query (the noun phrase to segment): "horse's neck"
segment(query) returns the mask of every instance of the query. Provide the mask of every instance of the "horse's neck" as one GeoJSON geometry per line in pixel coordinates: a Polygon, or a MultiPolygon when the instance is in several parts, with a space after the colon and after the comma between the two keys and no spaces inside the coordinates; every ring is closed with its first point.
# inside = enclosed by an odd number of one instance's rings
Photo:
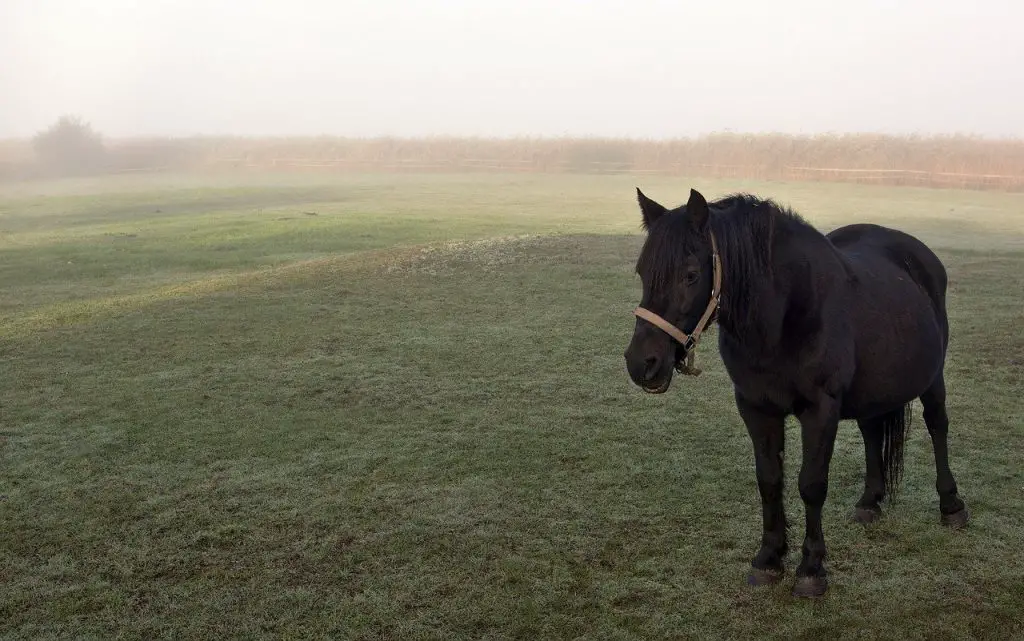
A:
{"type": "Polygon", "coordinates": [[[718,322],[720,332],[734,343],[746,346],[759,352],[769,350],[780,340],[782,326],[788,305],[786,300],[774,287],[762,285],[758,291],[748,291],[742,299],[743,304],[757,311],[733,309],[736,299],[731,299],[724,304],[719,311],[718,322]]]}
{"type": "Polygon", "coordinates": [[[794,301],[800,301],[798,313],[802,316],[815,313],[817,294],[813,289],[816,276],[814,272],[825,267],[819,258],[823,253],[832,251],[828,239],[804,229],[790,227],[775,236],[769,255],[769,279],[753,278],[748,282],[743,282],[742,274],[734,275],[733,282],[729,283],[728,272],[723,286],[723,299],[725,303],[719,313],[719,328],[734,343],[759,353],[771,352],[781,348],[786,323],[796,319],[792,316],[794,301]],[[739,295],[726,295],[725,290],[729,287],[743,288],[739,295]]]}

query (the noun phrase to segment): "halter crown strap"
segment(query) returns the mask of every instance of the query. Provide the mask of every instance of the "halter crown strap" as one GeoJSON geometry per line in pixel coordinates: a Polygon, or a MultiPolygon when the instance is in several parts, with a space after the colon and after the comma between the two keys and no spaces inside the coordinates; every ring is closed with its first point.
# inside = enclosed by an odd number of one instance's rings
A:
{"type": "Polygon", "coordinates": [[[640,306],[634,310],[634,315],[656,326],[668,334],[683,346],[687,354],[687,369],[682,372],[699,376],[700,370],[693,368],[693,352],[702,333],[719,305],[721,292],[722,273],[721,262],[714,233],[709,230],[712,248],[713,272],[713,287],[711,297],[704,313],[693,330],[689,335],[660,316],[640,306]]]}

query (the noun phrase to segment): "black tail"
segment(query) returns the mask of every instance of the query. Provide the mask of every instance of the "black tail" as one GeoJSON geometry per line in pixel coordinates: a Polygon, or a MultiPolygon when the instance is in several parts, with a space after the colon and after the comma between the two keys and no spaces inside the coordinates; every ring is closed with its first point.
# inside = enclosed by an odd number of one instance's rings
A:
{"type": "Polygon", "coordinates": [[[885,493],[891,502],[897,493],[903,473],[904,455],[904,446],[912,420],[912,403],[908,403],[904,408],[895,411],[884,417],[882,424],[882,465],[885,493]]]}

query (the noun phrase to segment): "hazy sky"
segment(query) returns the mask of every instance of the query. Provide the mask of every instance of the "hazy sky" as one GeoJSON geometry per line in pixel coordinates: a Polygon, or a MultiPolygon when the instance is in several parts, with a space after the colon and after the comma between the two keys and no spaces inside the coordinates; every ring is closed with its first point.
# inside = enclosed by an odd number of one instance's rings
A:
{"type": "Polygon", "coordinates": [[[951,133],[1024,136],[1024,2],[968,0],[747,1],[591,0],[136,0],[0,0],[0,137],[31,135],[65,113],[79,114],[107,135],[189,134],[480,135],[613,135],[667,137],[724,130],[793,132],[852,131],[951,133]]]}

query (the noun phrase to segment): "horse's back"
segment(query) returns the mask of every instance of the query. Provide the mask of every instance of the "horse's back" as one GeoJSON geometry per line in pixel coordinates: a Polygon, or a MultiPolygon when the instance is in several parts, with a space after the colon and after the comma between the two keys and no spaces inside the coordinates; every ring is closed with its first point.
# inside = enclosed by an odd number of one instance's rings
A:
{"type": "Polygon", "coordinates": [[[862,223],[849,225],[835,229],[826,236],[836,249],[852,263],[868,263],[881,260],[889,262],[907,274],[928,293],[939,315],[946,321],[945,301],[948,279],[944,265],[935,253],[919,239],[905,232],[875,224],[862,223]]]}

